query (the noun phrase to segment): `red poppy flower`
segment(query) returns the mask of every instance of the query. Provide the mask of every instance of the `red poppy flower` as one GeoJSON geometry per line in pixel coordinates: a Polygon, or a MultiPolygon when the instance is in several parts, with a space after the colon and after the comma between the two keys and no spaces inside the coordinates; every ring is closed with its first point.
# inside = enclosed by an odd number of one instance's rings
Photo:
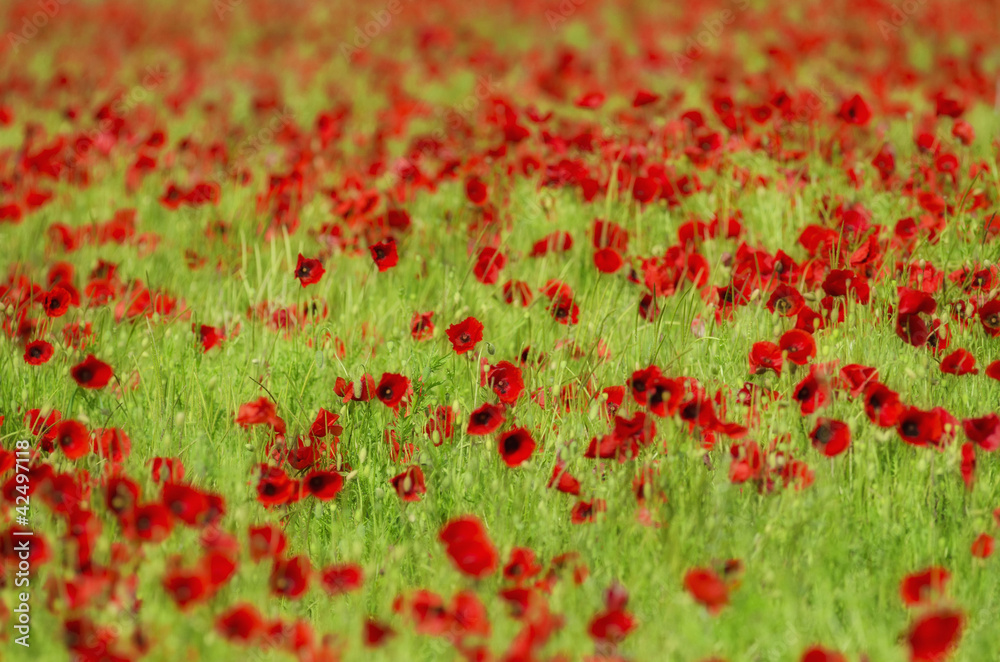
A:
{"type": "Polygon", "coordinates": [[[183,479],[185,471],[183,463],[179,458],[163,457],[159,457],[152,458],[151,465],[151,477],[154,482],[158,484],[165,481],[179,481],[183,479]]]}
{"type": "Polygon", "coordinates": [[[70,373],[73,379],[83,388],[96,389],[102,388],[107,385],[113,376],[113,372],[110,366],[97,358],[93,354],[89,354],[84,361],[72,367],[70,373]]]}
{"type": "Polygon", "coordinates": [[[848,448],[851,438],[850,428],[844,423],[838,420],[820,417],[810,436],[814,447],[828,457],[834,457],[842,453],[848,448]]]}
{"type": "Polygon", "coordinates": [[[982,533],[972,542],[971,551],[972,556],[982,559],[988,558],[994,553],[995,541],[993,537],[986,533],[982,533]]]}
{"type": "Polygon", "coordinates": [[[515,547],[511,550],[508,562],[503,569],[503,574],[505,579],[521,584],[526,581],[531,579],[537,575],[542,571],[542,566],[537,563],[535,553],[529,548],[519,547],[515,547]]]}
{"type": "Polygon", "coordinates": [[[572,524],[578,524],[591,523],[595,521],[598,512],[604,512],[606,509],[606,502],[601,499],[593,499],[589,501],[581,500],[576,503],[571,511],[570,519],[572,524]]]}
{"type": "Polygon", "coordinates": [[[311,495],[321,501],[328,501],[334,499],[343,487],[344,483],[343,476],[339,473],[335,471],[317,469],[312,471],[303,478],[302,486],[305,492],[311,495]]]}
{"type": "Polygon", "coordinates": [[[629,381],[629,386],[633,397],[637,404],[642,406],[646,406],[648,402],[648,398],[650,390],[649,385],[656,379],[663,375],[657,365],[650,365],[649,367],[633,372],[629,381]]]}
{"type": "Polygon", "coordinates": [[[874,368],[855,364],[849,364],[841,368],[839,375],[841,379],[840,388],[844,388],[848,391],[850,398],[856,398],[867,389],[869,385],[877,382],[879,375],[878,371],[874,368]]]}
{"type": "Polygon", "coordinates": [[[276,558],[273,562],[272,570],[269,581],[269,586],[272,593],[279,596],[294,599],[300,598],[308,589],[311,572],[311,568],[308,560],[305,556],[300,555],[287,559],[276,558]]]}
{"type": "Polygon", "coordinates": [[[684,395],[684,387],[681,380],[659,376],[651,379],[647,382],[647,395],[646,402],[650,413],[660,417],[672,416],[677,412],[684,395]]]}
{"type": "Polygon", "coordinates": [[[961,457],[960,472],[967,489],[972,490],[975,478],[976,456],[975,445],[971,442],[965,442],[961,448],[961,457]]]}
{"type": "Polygon", "coordinates": [[[830,389],[825,377],[816,370],[814,366],[806,377],[798,383],[793,392],[793,399],[799,402],[802,415],[810,414],[826,406],[830,398],[830,389]]]}
{"type": "Polygon", "coordinates": [[[420,501],[421,495],[426,493],[425,477],[421,468],[416,465],[411,465],[407,470],[390,479],[390,482],[395,490],[399,498],[406,502],[415,502],[420,501]]]}
{"type": "Polygon", "coordinates": [[[637,108],[654,103],[660,99],[661,96],[643,89],[638,89],[632,103],[633,107],[637,108]]]}
{"type": "Polygon", "coordinates": [[[804,651],[800,662],[848,662],[846,657],[841,652],[815,645],[804,651]]]}
{"type": "Polygon", "coordinates": [[[492,389],[497,396],[499,401],[506,404],[514,404],[525,389],[521,369],[508,361],[501,361],[489,369],[486,379],[492,389]]]}
{"type": "Polygon", "coordinates": [[[553,318],[562,325],[576,325],[579,320],[579,307],[571,297],[563,295],[557,295],[552,298],[550,304],[547,308],[553,318]]]}
{"type": "Polygon", "coordinates": [[[906,636],[907,644],[910,650],[910,662],[942,662],[958,643],[964,624],[964,616],[959,612],[952,609],[944,608],[934,611],[928,612],[916,620],[911,626],[906,636]]]}
{"type": "Polygon", "coordinates": [[[398,264],[398,256],[396,242],[394,238],[391,237],[383,241],[372,245],[370,249],[371,256],[377,267],[379,272],[384,272],[398,264]]]}
{"type": "Polygon", "coordinates": [[[508,304],[516,303],[522,307],[527,307],[533,301],[533,294],[530,285],[523,281],[512,280],[506,282],[502,288],[504,301],[508,304]]]}
{"type": "Polygon", "coordinates": [[[282,557],[287,546],[287,539],[284,533],[278,526],[271,524],[267,524],[260,526],[250,527],[248,532],[249,540],[249,550],[251,558],[255,561],[259,561],[265,558],[278,558],[282,557]]]}
{"type": "Polygon", "coordinates": [[[907,575],[901,583],[900,590],[903,602],[908,607],[919,606],[936,597],[944,594],[946,585],[950,578],[950,573],[942,567],[930,567],[924,570],[907,575]]]}
{"type": "Polygon", "coordinates": [[[555,487],[558,491],[576,496],[580,495],[581,487],[581,483],[566,470],[566,463],[559,459],[556,463],[553,469],[552,475],[547,484],[548,489],[555,487]]]}
{"type": "Polygon", "coordinates": [[[25,346],[24,361],[31,365],[40,365],[48,362],[53,354],[53,348],[51,344],[44,340],[39,339],[30,342],[25,346]]]}
{"type": "Polygon", "coordinates": [[[63,287],[57,285],[44,295],[43,302],[43,308],[46,315],[51,318],[61,317],[67,312],[70,305],[72,296],[70,292],[63,287]]]}
{"type": "Polygon", "coordinates": [[[937,445],[940,441],[944,432],[940,414],[936,410],[926,411],[911,406],[904,408],[900,414],[896,425],[899,436],[907,443],[918,446],[937,445]]]}
{"type": "Polygon", "coordinates": [[[481,522],[473,516],[464,516],[449,521],[439,532],[439,539],[446,547],[446,552],[460,571],[475,578],[481,578],[492,574],[498,567],[498,555],[481,522]]]}
{"type": "Polygon", "coordinates": [[[504,410],[502,406],[494,405],[489,403],[485,403],[471,413],[467,430],[468,434],[474,436],[480,436],[488,434],[497,429],[505,420],[504,410]]]}
{"type": "Polygon", "coordinates": [[[416,341],[422,341],[430,339],[433,335],[435,327],[432,320],[434,314],[433,310],[425,313],[415,312],[411,320],[410,325],[411,337],[416,341]]]}
{"type": "Polygon", "coordinates": [[[203,352],[206,353],[213,348],[221,345],[223,340],[225,340],[225,335],[222,330],[217,328],[206,325],[201,325],[195,329],[199,336],[199,341],[203,348],[203,352]]]}
{"type": "Polygon", "coordinates": [[[880,383],[876,382],[869,385],[865,390],[865,411],[869,420],[880,427],[894,427],[903,411],[904,407],[899,398],[899,394],[880,383]]]}
{"type": "Polygon", "coordinates": [[[970,353],[964,349],[957,349],[942,359],[940,366],[942,372],[955,375],[978,374],[979,370],[975,366],[975,357],[970,353]]]}
{"type": "Polygon", "coordinates": [[[129,456],[131,449],[131,440],[123,430],[116,428],[101,428],[93,431],[93,450],[113,464],[120,464],[129,456]]]}
{"type": "Polygon", "coordinates": [[[1000,417],[996,414],[991,414],[978,418],[963,419],[962,424],[966,436],[985,451],[990,452],[1000,449],[1000,417]]]}
{"type": "Polygon", "coordinates": [[[748,356],[750,374],[755,375],[765,374],[770,369],[780,376],[783,364],[783,358],[781,349],[774,343],[763,341],[754,343],[748,356]]]}
{"type": "Polygon", "coordinates": [[[446,332],[456,354],[464,354],[475,348],[476,344],[483,339],[483,326],[475,317],[469,317],[459,323],[449,326],[446,332]]]}
{"type": "Polygon", "coordinates": [[[499,272],[505,267],[507,259],[505,255],[501,252],[491,247],[485,247],[479,253],[473,271],[475,276],[478,281],[484,284],[489,285],[495,284],[499,278],[499,272]]]}
{"type": "Polygon", "coordinates": [[[860,95],[856,94],[843,103],[837,115],[838,118],[849,124],[863,126],[867,124],[871,118],[871,112],[867,104],[860,95]]]}
{"type": "Polygon", "coordinates": [[[299,279],[302,287],[317,283],[325,273],[325,269],[322,264],[318,259],[310,258],[305,258],[300,252],[295,269],[295,277],[299,279]]]}
{"type": "Polygon", "coordinates": [[[328,411],[324,408],[320,408],[314,421],[309,430],[309,437],[312,439],[321,439],[331,435],[336,439],[342,434],[343,430],[342,426],[338,425],[339,415],[328,411]]]}
{"type": "Polygon", "coordinates": [[[550,252],[565,252],[571,249],[573,245],[572,235],[564,231],[556,231],[535,242],[529,255],[531,257],[541,257],[546,255],[550,252]]]}
{"type": "Polygon", "coordinates": [[[477,177],[474,176],[467,179],[465,184],[465,188],[467,199],[475,205],[481,206],[486,202],[488,195],[487,186],[477,177]]]}
{"type": "Polygon", "coordinates": [[[797,329],[791,329],[783,334],[779,341],[779,347],[781,351],[787,353],[788,360],[798,365],[806,365],[816,354],[816,344],[812,335],[804,331],[797,329]]]}
{"type": "Polygon", "coordinates": [[[599,108],[604,102],[606,98],[605,94],[599,91],[592,91],[583,94],[575,100],[575,105],[580,108],[591,109],[599,108]]]}
{"type": "Polygon", "coordinates": [[[392,373],[384,373],[375,391],[377,398],[388,407],[396,409],[400,403],[410,390],[411,386],[410,379],[400,374],[392,373]]]}
{"type": "Polygon", "coordinates": [[[622,609],[608,609],[598,613],[591,621],[588,630],[591,637],[597,641],[612,645],[620,643],[630,633],[637,627],[637,623],[631,614],[622,609]]]}
{"type": "Polygon", "coordinates": [[[216,630],[226,639],[230,641],[237,641],[245,644],[254,640],[263,633],[265,624],[258,610],[250,604],[238,604],[228,609],[219,616],[216,621],[216,630]]]}
{"type": "Polygon", "coordinates": [[[192,606],[207,596],[209,587],[206,577],[201,570],[190,570],[174,569],[165,574],[162,584],[165,590],[182,611],[192,606]]]}
{"type": "Polygon", "coordinates": [[[396,632],[387,624],[381,623],[369,618],[365,620],[364,627],[364,645],[369,648],[376,648],[385,644],[396,632]]]}
{"type": "Polygon", "coordinates": [[[425,434],[433,438],[436,433],[438,439],[434,442],[437,447],[446,439],[450,439],[453,435],[454,429],[454,419],[455,413],[452,408],[442,405],[435,407],[429,407],[430,418],[425,427],[425,434]]]}
{"type": "Polygon", "coordinates": [[[260,464],[261,475],[257,485],[258,501],[266,507],[276,506],[297,501],[300,495],[300,487],[299,482],[288,477],[284,470],[278,467],[260,464]]]}
{"type": "Polygon", "coordinates": [[[623,260],[620,254],[613,248],[608,247],[597,250],[594,254],[593,259],[595,266],[599,272],[606,274],[612,274],[617,272],[623,265],[623,260]]]}
{"type": "Polygon", "coordinates": [[[327,567],[320,573],[320,580],[323,587],[330,595],[339,595],[360,589],[363,584],[363,571],[359,565],[348,563],[344,564],[335,564],[327,567]]]}
{"type": "Polygon", "coordinates": [[[629,232],[621,226],[613,222],[595,219],[593,226],[592,237],[592,244],[594,249],[601,249],[607,247],[613,248],[622,254],[627,252],[629,239],[629,232]]]}
{"type": "Polygon", "coordinates": [[[206,494],[188,485],[172,482],[168,482],[163,485],[161,496],[161,501],[170,511],[174,517],[190,526],[194,526],[204,523],[202,519],[209,509],[210,505],[206,494]]]}
{"type": "Polygon", "coordinates": [[[78,459],[88,454],[91,450],[90,433],[82,423],[71,419],[65,419],[56,425],[54,438],[55,446],[62,450],[66,457],[72,460],[78,459]]]}
{"type": "Polygon", "coordinates": [[[712,615],[719,613],[723,607],[729,603],[729,592],[726,585],[713,570],[705,568],[694,568],[686,573],[684,580],[685,589],[689,592],[696,601],[704,605],[712,615]]]}
{"type": "Polygon", "coordinates": [[[519,466],[529,459],[536,447],[536,443],[526,428],[518,427],[501,434],[498,440],[498,446],[499,452],[505,464],[510,467],[515,467],[519,466]]]}
{"type": "Polygon", "coordinates": [[[267,397],[263,396],[257,400],[241,405],[234,421],[246,430],[252,425],[270,425],[277,434],[284,434],[286,430],[284,421],[276,413],[276,407],[267,397]]]}
{"type": "Polygon", "coordinates": [[[980,307],[978,311],[980,322],[985,332],[992,337],[996,337],[1000,336],[1000,299],[993,299],[980,307]]]}
{"type": "Polygon", "coordinates": [[[773,291],[766,304],[768,309],[772,313],[776,313],[785,317],[791,317],[796,316],[805,305],[804,299],[797,289],[792,286],[784,284],[780,284],[773,291]]]}
{"type": "Polygon", "coordinates": [[[124,514],[121,522],[123,533],[128,539],[154,543],[163,541],[173,531],[173,519],[169,509],[161,503],[152,503],[142,506],[135,506],[124,514]]]}

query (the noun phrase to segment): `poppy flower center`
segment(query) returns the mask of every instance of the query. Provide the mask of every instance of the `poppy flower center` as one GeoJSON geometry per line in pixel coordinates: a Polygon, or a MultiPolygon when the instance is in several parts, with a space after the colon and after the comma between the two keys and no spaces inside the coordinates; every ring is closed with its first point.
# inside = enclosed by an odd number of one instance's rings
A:
{"type": "Polygon", "coordinates": [[[491,417],[488,412],[481,412],[476,414],[474,418],[476,423],[480,425],[485,425],[490,421],[491,417]]]}
{"type": "Polygon", "coordinates": [[[142,516],[137,519],[136,523],[136,527],[138,531],[143,532],[149,531],[152,527],[152,523],[151,519],[147,516],[142,516]]]}
{"type": "Polygon", "coordinates": [[[795,395],[796,400],[803,402],[808,400],[812,395],[812,389],[808,386],[803,386],[795,395]]]}
{"type": "Polygon", "coordinates": [[[380,400],[381,399],[387,400],[392,398],[393,393],[393,389],[389,386],[383,386],[379,391],[380,400]]]}
{"type": "Polygon", "coordinates": [[[775,307],[779,312],[784,313],[791,309],[791,304],[786,298],[781,298],[776,302],[775,307]]]}
{"type": "Polygon", "coordinates": [[[385,258],[386,254],[385,250],[381,247],[375,247],[374,250],[376,260],[381,260],[385,258]]]}
{"type": "Polygon", "coordinates": [[[86,383],[91,381],[93,377],[93,372],[88,368],[81,368],[78,372],[79,381],[86,383]]]}
{"type": "Polygon", "coordinates": [[[832,438],[832,431],[829,425],[822,425],[818,427],[815,436],[816,440],[820,443],[825,444],[829,442],[832,438]]]}
{"type": "Polygon", "coordinates": [[[467,344],[467,343],[471,342],[471,337],[469,333],[465,332],[463,332],[459,337],[459,341],[463,344],[467,344]]]}
{"type": "Polygon", "coordinates": [[[919,432],[919,426],[917,422],[912,420],[909,420],[904,423],[901,428],[904,435],[908,437],[914,437],[918,436],[919,432]]]}
{"type": "Polygon", "coordinates": [[[504,442],[504,454],[507,455],[512,454],[518,451],[520,447],[520,441],[515,437],[508,437],[504,442]]]}
{"type": "Polygon", "coordinates": [[[986,318],[985,323],[989,328],[995,328],[1000,327],[1000,314],[992,314],[986,318]]]}
{"type": "Polygon", "coordinates": [[[304,278],[309,276],[311,269],[306,266],[301,266],[296,272],[296,277],[300,278],[304,278]]]}
{"type": "Polygon", "coordinates": [[[276,486],[272,483],[267,483],[263,488],[263,493],[267,496],[272,496],[276,494],[277,490],[276,486]]]}
{"type": "Polygon", "coordinates": [[[34,346],[29,349],[29,355],[33,358],[40,358],[43,353],[42,348],[38,346],[34,346]]]}

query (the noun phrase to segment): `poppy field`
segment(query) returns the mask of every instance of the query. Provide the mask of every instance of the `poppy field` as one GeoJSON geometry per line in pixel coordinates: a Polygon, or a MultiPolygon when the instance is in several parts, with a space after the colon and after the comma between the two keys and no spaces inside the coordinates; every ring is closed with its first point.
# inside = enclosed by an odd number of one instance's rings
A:
{"type": "Polygon", "coordinates": [[[951,0],[710,0],[676,3],[575,0],[308,2],[301,0],[10,0],[0,10],[0,530],[0,660],[322,662],[374,660],[501,662],[988,662],[1000,658],[1000,250],[1000,4],[951,0]]]}

